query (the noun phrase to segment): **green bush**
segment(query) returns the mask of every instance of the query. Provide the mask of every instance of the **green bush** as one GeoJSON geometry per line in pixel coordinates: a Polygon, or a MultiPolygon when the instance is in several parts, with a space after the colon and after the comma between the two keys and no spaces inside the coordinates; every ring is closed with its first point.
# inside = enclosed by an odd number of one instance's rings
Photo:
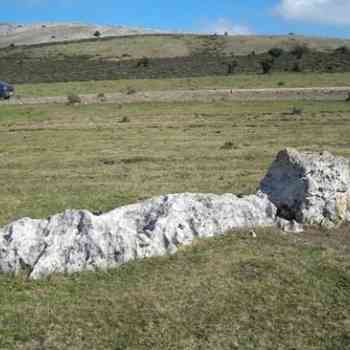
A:
{"type": "Polygon", "coordinates": [[[284,52],[284,50],[280,48],[271,48],[268,52],[272,57],[277,58],[281,56],[284,52]]]}
{"type": "Polygon", "coordinates": [[[301,59],[304,55],[308,53],[311,50],[305,45],[297,45],[291,50],[291,54],[295,56],[297,59],[301,59]]]}
{"type": "Polygon", "coordinates": [[[81,103],[81,99],[80,96],[79,96],[75,94],[71,94],[67,96],[67,100],[68,100],[67,104],[70,105],[79,104],[81,103]]]}

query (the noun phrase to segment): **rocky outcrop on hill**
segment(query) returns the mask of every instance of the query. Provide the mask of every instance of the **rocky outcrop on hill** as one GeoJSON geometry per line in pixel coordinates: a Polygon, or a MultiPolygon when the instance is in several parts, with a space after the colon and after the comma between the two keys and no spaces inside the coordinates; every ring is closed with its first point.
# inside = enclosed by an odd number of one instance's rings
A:
{"type": "Polygon", "coordinates": [[[34,279],[42,278],[54,273],[72,273],[81,271],[112,268],[131,260],[175,253],[179,246],[191,244],[195,239],[219,235],[238,229],[249,229],[262,226],[276,226],[287,231],[300,232],[304,223],[333,224],[349,219],[348,203],[349,173],[348,163],[345,159],[335,157],[327,153],[317,154],[299,153],[295,150],[288,149],[279,153],[263,181],[257,194],[240,198],[232,194],[217,195],[211,194],[194,194],[188,193],[163,196],[132,205],[120,208],[98,216],[84,210],[68,210],[44,220],[37,220],[26,218],[13,222],[0,230],[0,272],[17,274],[21,272],[34,279]]]}

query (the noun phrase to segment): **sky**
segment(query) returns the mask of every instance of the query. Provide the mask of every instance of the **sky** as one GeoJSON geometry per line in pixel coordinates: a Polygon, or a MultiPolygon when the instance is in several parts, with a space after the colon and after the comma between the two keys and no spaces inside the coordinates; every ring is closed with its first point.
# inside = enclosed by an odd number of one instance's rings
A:
{"type": "Polygon", "coordinates": [[[221,33],[227,32],[233,34],[286,34],[291,32],[306,35],[350,38],[350,0],[187,0],[177,0],[173,1],[157,0],[136,0],[132,1],[106,0],[12,0],[6,2],[0,13],[0,22],[23,24],[37,22],[79,22],[93,24],[119,25],[150,28],[173,31],[221,33]]]}

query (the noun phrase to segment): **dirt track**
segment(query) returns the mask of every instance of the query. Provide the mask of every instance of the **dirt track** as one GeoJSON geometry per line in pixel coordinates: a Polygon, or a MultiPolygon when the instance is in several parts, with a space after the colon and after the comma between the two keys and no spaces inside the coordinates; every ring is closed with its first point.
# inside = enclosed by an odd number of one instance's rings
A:
{"type": "MultiPolygon", "coordinates": [[[[106,103],[124,103],[147,102],[165,102],[198,101],[220,101],[224,100],[231,101],[239,101],[262,100],[270,101],[279,100],[344,100],[350,95],[350,87],[329,87],[327,88],[301,88],[261,89],[227,89],[205,90],[178,90],[160,91],[138,92],[131,94],[116,93],[114,94],[106,94],[104,98],[98,98],[97,95],[80,95],[83,104],[106,103]]],[[[20,97],[14,97],[8,101],[1,101],[0,104],[62,104],[67,103],[67,96],[39,97],[22,96],[20,97]]]]}

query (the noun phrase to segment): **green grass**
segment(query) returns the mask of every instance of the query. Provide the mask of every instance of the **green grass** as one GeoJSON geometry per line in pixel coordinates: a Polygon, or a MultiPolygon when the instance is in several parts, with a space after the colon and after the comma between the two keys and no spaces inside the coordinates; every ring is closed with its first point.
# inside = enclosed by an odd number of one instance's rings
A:
{"type": "MultiPolygon", "coordinates": [[[[1,275],[0,280],[0,350],[62,349],[67,350],[87,349],[138,350],[145,349],[286,350],[344,350],[350,348],[350,265],[349,226],[328,232],[312,229],[301,235],[283,235],[272,230],[258,230],[256,240],[243,233],[197,242],[173,256],[137,261],[107,272],[87,273],[70,276],[52,276],[49,280],[37,282],[1,275]]],[[[343,102],[222,102],[212,103],[150,103],[123,105],[80,105],[2,106],[0,110],[0,224],[24,216],[45,217],[68,208],[83,208],[103,211],[155,195],[176,192],[252,193],[278,150],[288,147],[317,151],[325,149],[337,154],[349,157],[350,104],[343,102]],[[294,107],[303,109],[303,114],[294,116],[289,113],[294,107]]]]}
{"type": "Polygon", "coordinates": [[[62,83],[19,84],[16,86],[17,94],[28,96],[64,96],[71,93],[80,94],[87,94],[110,93],[123,92],[126,88],[131,86],[137,91],[173,90],[184,89],[200,89],[239,88],[278,88],[283,82],[283,87],[287,88],[302,87],[322,87],[349,86],[350,77],[350,73],[309,73],[305,74],[295,73],[275,73],[270,75],[244,74],[230,76],[178,79],[154,79],[99,81],[74,82],[62,83]]]}
{"type": "Polygon", "coordinates": [[[288,146],[318,151],[324,149],[349,157],[350,104],[343,102],[221,102],[213,103],[155,103],[133,104],[121,106],[112,104],[71,106],[61,105],[23,106],[3,106],[0,111],[0,225],[21,216],[45,217],[68,208],[84,208],[104,211],[125,204],[160,194],[180,192],[222,192],[252,193],[278,150],[288,146]],[[294,106],[304,111],[301,116],[288,115],[294,106]],[[231,141],[232,147],[228,150],[221,147],[231,141]]]}
{"type": "Polygon", "coordinates": [[[215,349],[266,350],[270,349],[323,350],[348,349],[350,345],[350,289],[349,228],[345,227],[333,233],[333,238],[311,231],[301,236],[285,236],[269,230],[259,230],[257,239],[248,238],[244,233],[229,234],[223,237],[200,241],[170,257],[154,258],[132,263],[108,272],[86,273],[70,276],[52,276],[48,281],[34,282],[0,276],[0,348],[4,350],[17,349],[92,349],[96,350],[147,349],[161,350],[168,349],[215,349]]]}

